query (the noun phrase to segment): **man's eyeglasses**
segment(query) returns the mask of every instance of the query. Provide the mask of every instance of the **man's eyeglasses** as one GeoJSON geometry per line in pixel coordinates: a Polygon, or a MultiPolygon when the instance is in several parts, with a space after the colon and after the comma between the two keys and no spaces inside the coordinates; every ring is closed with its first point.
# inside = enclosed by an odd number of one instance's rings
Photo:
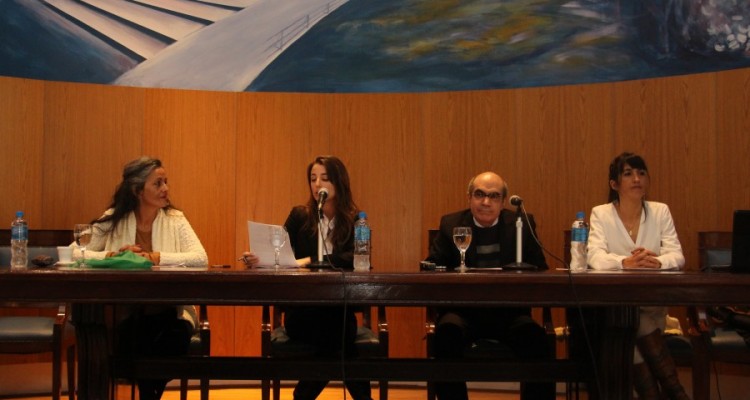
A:
{"type": "Polygon", "coordinates": [[[503,199],[503,195],[499,192],[495,192],[487,193],[479,189],[476,189],[472,194],[473,198],[477,200],[483,200],[486,198],[488,198],[493,201],[500,201],[503,199]]]}

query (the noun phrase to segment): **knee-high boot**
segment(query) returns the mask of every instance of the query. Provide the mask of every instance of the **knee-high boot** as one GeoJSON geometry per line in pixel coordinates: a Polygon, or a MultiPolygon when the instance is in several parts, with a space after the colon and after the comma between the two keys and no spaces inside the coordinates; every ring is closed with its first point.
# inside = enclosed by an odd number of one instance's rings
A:
{"type": "Polygon", "coordinates": [[[666,395],[669,399],[678,400],[690,400],[679,381],[676,368],[674,361],[665,344],[661,330],[657,329],[651,333],[637,339],[638,348],[649,367],[653,375],[660,385],[662,393],[666,395]]]}
{"type": "Polygon", "coordinates": [[[659,386],[651,372],[649,366],[644,362],[633,365],[633,384],[639,400],[660,400],[659,386]]]}

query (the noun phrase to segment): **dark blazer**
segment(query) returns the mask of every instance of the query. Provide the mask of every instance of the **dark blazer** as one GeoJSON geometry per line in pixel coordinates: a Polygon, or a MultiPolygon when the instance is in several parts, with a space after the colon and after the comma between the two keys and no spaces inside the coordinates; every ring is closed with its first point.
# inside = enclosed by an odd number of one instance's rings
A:
{"type": "MultiPolygon", "coordinates": [[[[305,206],[296,206],[290,212],[285,224],[296,259],[311,257],[312,261],[317,261],[317,249],[318,243],[316,230],[305,229],[304,225],[307,220],[307,210],[305,206]]],[[[325,257],[334,267],[353,270],[353,261],[354,239],[352,234],[347,241],[341,248],[335,247],[330,255],[325,257]]]]}
{"type": "MultiPolygon", "coordinates": [[[[468,226],[476,229],[470,209],[461,211],[446,215],[441,218],[439,233],[432,242],[427,260],[449,268],[456,268],[460,263],[460,254],[453,242],[452,235],[453,228],[459,226],[468,226]]],[[[498,224],[494,226],[498,231],[498,235],[500,239],[500,250],[501,266],[512,263],[516,261],[516,230],[515,226],[517,217],[515,212],[503,208],[500,214],[498,224]]],[[[526,220],[522,218],[523,223],[522,242],[522,261],[536,266],[542,269],[548,269],[542,250],[532,236],[526,220]]],[[[466,264],[469,268],[475,265],[476,248],[472,243],[466,251],[466,264]]],[[[528,214],[531,228],[535,233],[535,224],[533,216],[528,214]]]]}

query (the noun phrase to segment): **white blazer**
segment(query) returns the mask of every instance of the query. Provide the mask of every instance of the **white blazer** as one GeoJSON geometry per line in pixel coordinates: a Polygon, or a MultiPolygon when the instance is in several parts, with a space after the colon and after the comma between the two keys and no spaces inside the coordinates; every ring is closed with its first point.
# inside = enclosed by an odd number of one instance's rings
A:
{"type": "Polygon", "coordinates": [[[588,263],[594,270],[622,270],[622,260],[630,255],[633,249],[642,247],[656,253],[661,264],[661,269],[681,269],[685,263],[681,245],[678,239],[671,214],[667,205],[659,202],[645,201],[644,206],[644,211],[641,215],[640,225],[636,242],[632,240],[619,216],[613,203],[596,206],[592,210],[590,218],[590,232],[588,242],[588,263]]]}

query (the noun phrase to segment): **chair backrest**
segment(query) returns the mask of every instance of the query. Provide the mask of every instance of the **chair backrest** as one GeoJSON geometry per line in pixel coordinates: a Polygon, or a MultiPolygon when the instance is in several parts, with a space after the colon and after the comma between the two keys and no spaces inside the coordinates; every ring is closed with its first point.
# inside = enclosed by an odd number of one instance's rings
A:
{"type": "MultiPolygon", "coordinates": [[[[73,235],[71,230],[29,230],[29,235],[28,260],[30,261],[35,257],[41,255],[46,255],[52,257],[56,262],[58,259],[56,247],[72,243],[73,235]]],[[[6,266],[10,265],[11,258],[10,241],[10,229],[0,231],[0,266],[6,266]]]]}
{"type": "Polygon", "coordinates": [[[428,231],[427,244],[426,243],[427,256],[429,256],[430,247],[439,233],[439,229],[429,229],[428,231]]]}
{"type": "MultiPolygon", "coordinates": [[[[58,246],[70,244],[73,240],[73,235],[72,230],[33,230],[29,229],[29,246],[58,246]]],[[[4,245],[9,246],[10,242],[10,229],[0,230],[0,245],[4,245]]]]}
{"type": "Polygon", "coordinates": [[[704,231],[698,233],[698,248],[700,264],[701,269],[715,269],[728,268],[731,263],[732,232],[724,231],[704,231]]]}

